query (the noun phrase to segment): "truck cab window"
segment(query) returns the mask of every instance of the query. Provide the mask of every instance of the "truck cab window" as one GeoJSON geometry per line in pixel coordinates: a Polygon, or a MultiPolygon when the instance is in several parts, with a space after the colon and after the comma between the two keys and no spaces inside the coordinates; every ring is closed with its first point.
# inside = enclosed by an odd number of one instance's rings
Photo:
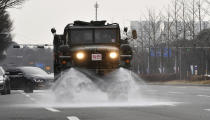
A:
{"type": "Polygon", "coordinates": [[[117,35],[116,34],[116,30],[114,29],[96,29],[95,32],[95,43],[115,43],[116,41],[117,35]]]}
{"type": "Polygon", "coordinates": [[[93,42],[93,31],[91,30],[83,30],[79,29],[81,30],[72,30],[71,33],[71,43],[74,44],[91,43],[93,42]]]}

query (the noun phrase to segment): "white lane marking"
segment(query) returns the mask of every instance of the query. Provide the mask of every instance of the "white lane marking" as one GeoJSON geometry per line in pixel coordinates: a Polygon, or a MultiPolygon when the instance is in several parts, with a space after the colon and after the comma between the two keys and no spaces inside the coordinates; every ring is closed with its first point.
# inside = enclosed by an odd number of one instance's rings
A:
{"type": "Polygon", "coordinates": [[[44,108],[47,110],[53,112],[61,112],[59,110],[52,108],[44,108]]]}
{"type": "Polygon", "coordinates": [[[17,91],[21,93],[19,94],[25,95],[27,94],[21,91],[22,90],[18,90],[17,91]]]}
{"type": "Polygon", "coordinates": [[[34,98],[30,98],[30,100],[35,101],[35,99],[34,98]]]}
{"type": "Polygon", "coordinates": [[[78,117],[74,116],[68,116],[67,119],[70,120],[80,120],[78,117]]]}
{"type": "Polygon", "coordinates": [[[149,92],[158,92],[158,90],[146,90],[149,92]]]}
{"type": "Polygon", "coordinates": [[[200,89],[200,90],[205,91],[210,91],[210,89],[202,89],[204,88],[200,89]]]}
{"type": "Polygon", "coordinates": [[[30,97],[30,95],[26,94],[25,95],[26,97],[30,97]]]}
{"type": "MultiPolygon", "coordinates": [[[[30,99],[30,100],[35,102],[36,100],[29,95],[23,92],[20,93],[23,95],[24,95],[30,99]]],[[[19,90],[19,92],[20,92],[20,91],[19,90]]]]}
{"type": "Polygon", "coordinates": [[[205,97],[210,98],[210,96],[206,95],[196,95],[200,97],[205,97]]]}
{"type": "Polygon", "coordinates": [[[182,89],[188,88],[186,87],[178,87],[182,89]]]}
{"type": "Polygon", "coordinates": [[[29,95],[24,93],[25,94],[21,93],[24,95],[30,99],[30,100],[35,102],[36,100],[29,95]]]}
{"type": "Polygon", "coordinates": [[[205,109],[206,111],[210,111],[210,109],[205,109]]]}
{"type": "Polygon", "coordinates": [[[167,92],[170,94],[184,94],[181,92],[167,92]]]}
{"type": "Polygon", "coordinates": [[[44,90],[34,90],[34,93],[46,93],[48,91],[44,90]]]}

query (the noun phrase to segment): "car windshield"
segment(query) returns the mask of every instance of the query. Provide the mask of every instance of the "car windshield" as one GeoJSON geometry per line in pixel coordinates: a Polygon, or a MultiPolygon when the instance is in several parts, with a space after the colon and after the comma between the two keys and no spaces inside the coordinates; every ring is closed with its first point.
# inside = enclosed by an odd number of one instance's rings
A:
{"type": "Polygon", "coordinates": [[[24,68],[20,68],[25,74],[30,75],[47,75],[47,73],[43,70],[39,68],[33,67],[22,67],[24,68]]]}
{"type": "Polygon", "coordinates": [[[1,77],[4,73],[0,68],[0,75],[1,77]]]}
{"type": "Polygon", "coordinates": [[[116,31],[117,30],[111,29],[94,29],[96,30],[87,29],[83,30],[79,29],[80,30],[72,30],[71,33],[71,43],[74,44],[92,43],[115,43],[116,41],[117,36],[116,31]]]}

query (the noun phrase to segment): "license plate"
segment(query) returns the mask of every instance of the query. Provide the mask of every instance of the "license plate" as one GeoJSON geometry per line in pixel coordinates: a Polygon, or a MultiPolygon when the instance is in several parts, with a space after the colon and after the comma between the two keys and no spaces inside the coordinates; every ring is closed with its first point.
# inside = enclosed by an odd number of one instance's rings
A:
{"type": "Polygon", "coordinates": [[[100,54],[92,54],[92,61],[98,61],[102,60],[102,55],[100,54]]]}

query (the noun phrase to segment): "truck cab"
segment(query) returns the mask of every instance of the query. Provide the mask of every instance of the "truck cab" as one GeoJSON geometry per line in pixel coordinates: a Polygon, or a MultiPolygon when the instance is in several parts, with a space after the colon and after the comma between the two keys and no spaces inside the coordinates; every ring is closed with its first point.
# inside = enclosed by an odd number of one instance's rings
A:
{"type": "Polygon", "coordinates": [[[111,24],[106,24],[106,21],[92,21],[90,22],[76,21],[72,24],[69,24],[65,27],[63,35],[57,35],[55,29],[50,30],[54,35],[54,71],[56,75],[63,71],[67,69],[72,67],[90,70],[94,71],[98,74],[105,74],[120,67],[130,68],[130,62],[132,58],[132,50],[127,41],[121,39],[120,29],[119,24],[115,23],[111,24]]]}

